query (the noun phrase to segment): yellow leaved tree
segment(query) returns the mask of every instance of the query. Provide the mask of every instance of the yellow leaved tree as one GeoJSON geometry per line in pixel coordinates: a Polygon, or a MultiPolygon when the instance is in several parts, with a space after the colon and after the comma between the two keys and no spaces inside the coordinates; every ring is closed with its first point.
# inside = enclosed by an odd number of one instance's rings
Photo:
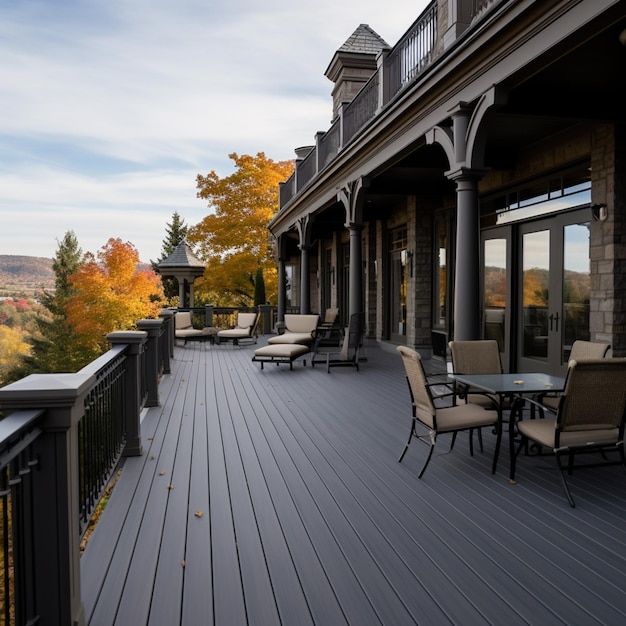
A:
{"type": "Polygon", "coordinates": [[[156,318],[163,306],[163,291],[160,277],[148,266],[138,269],[139,259],[138,252],[131,243],[111,238],[95,256],[91,253],[86,254],[82,266],[68,279],[75,292],[65,305],[67,323],[80,338],[85,351],[93,358],[103,353],[107,348],[106,334],[114,331],[134,329],[138,319],[156,318]]]}
{"type": "Polygon", "coordinates": [[[212,212],[199,223],[188,230],[187,239],[200,259],[206,263],[205,275],[196,283],[196,296],[200,300],[221,306],[248,306],[253,304],[257,272],[258,268],[262,269],[265,291],[268,301],[274,302],[277,294],[277,278],[276,263],[269,251],[269,232],[266,227],[278,210],[279,196],[279,183],[287,180],[293,171],[293,161],[275,162],[260,151],[256,156],[229,154],[236,167],[235,173],[221,179],[214,170],[205,176],[197,175],[198,197],[205,199],[212,212]]]}

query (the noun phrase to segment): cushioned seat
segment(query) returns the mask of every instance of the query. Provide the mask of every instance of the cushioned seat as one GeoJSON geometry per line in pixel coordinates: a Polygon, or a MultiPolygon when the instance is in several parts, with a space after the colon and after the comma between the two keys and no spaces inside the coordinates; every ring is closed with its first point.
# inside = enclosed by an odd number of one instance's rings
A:
{"type": "Polygon", "coordinates": [[[234,345],[241,345],[242,341],[246,341],[256,343],[256,328],[259,317],[257,313],[243,313],[239,312],[237,319],[237,324],[234,328],[221,330],[216,335],[219,343],[226,341],[232,341],[234,345]]]}
{"type": "MultiPolygon", "coordinates": [[[[256,349],[252,361],[260,362],[262,370],[264,362],[273,362],[277,364],[282,363],[289,363],[291,369],[293,369],[293,360],[310,352],[309,346],[297,344],[275,344],[266,346],[256,349]]],[[[303,364],[306,365],[306,359],[303,364]]]]}
{"type": "Polygon", "coordinates": [[[284,319],[285,331],[281,334],[272,337],[268,340],[268,344],[299,344],[311,346],[315,338],[317,328],[319,324],[319,315],[315,314],[285,314],[284,319]]]}
{"type": "Polygon", "coordinates": [[[194,328],[192,324],[191,315],[190,311],[180,311],[175,314],[175,338],[178,339],[183,340],[185,344],[189,340],[193,338],[197,338],[202,336],[202,330],[194,328]]]}

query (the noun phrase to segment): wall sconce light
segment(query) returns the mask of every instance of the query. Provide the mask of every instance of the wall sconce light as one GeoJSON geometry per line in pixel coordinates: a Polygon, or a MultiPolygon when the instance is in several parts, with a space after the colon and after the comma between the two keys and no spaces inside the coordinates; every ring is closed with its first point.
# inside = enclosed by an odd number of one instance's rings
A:
{"type": "Polygon", "coordinates": [[[599,204],[595,204],[591,206],[592,217],[595,221],[599,221],[603,222],[608,219],[608,208],[606,204],[603,203],[599,204]]]}
{"type": "Polygon", "coordinates": [[[409,272],[410,277],[413,277],[413,251],[405,249],[401,251],[401,261],[403,265],[408,266],[409,272]]]}

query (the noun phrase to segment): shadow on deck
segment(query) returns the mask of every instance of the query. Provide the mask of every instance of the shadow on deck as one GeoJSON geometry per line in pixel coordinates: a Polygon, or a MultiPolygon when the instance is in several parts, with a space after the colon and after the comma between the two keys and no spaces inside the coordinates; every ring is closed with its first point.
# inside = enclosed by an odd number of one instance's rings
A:
{"type": "Polygon", "coordinates": [[[394,352],[369,344],[367,361],[358,373],[346,367],[327,373],[324,367],[267,365],[263,371],[251,359],[253,348],[192,344],[176,350],[171,373],[160,383],[161,406],[147,410],[142,423],[144,456],[126,459],[118,483],[82,559],[82,593],[90,625],[131,625],[191,626],[388,624],[618,624],[626,619],[626,477],[619,467],[576,472],[570,481],[578,508],[567,506],[552,459],[520,459],[517,485],[508,484],[508,451],[504,445],[497,475],[490,474],[492,436],[485,434],[485,453],[469,457],[467,436],[460,436],[451,455],[444,439],[422,480],[416,478],[426,450],[415,441],[401,465],[396,460],[410,428],[409,398],[400,359],[394,352]]]}

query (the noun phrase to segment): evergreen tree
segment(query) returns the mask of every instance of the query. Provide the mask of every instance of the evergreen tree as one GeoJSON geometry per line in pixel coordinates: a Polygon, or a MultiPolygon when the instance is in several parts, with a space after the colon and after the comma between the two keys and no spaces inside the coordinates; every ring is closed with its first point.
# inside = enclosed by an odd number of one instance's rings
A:
{"type": "Polygon", "coordinates": [[[262,304],[266,304],[265,281],[264,283],[263,268],[258,266],[256,273],[254,284],[254,304],[255,308],[262,304]]]}
{"type": "MultiPolygon", "coordinates": [[[[166,224],[166,237],[162,243],[162,252],[160,258],[156,261],[150,261],[154,271],[158,273],[158,265],[171,254],[185,239],[189,228],[185,223],[184,219],[181,218],[178,212],[174,212],[172,216],[172,222],[166,224]]],[[[176,278],[172,277],[162,277],[163,288],[166,299],[170,301],[178,295],[178,282],[176,278]]]]}
{"type": "Polygon", "coordinates": [[[67,231],[62,241],[58,243],[58,247],[52,265],[55,276],[55,292],[44,292],[40,302],[50,314],[46,316],[40,316],[37,322],[39,333],[28,338],[33,348],[31,357],[27,358],[24,363],[25,373],[74,372],[84,365],[84,357],[76,336],[66,321],[65,306],[69,299],[75,295],[75,290],[68,279],[82,266],[83,254],[73,231],[67,231]]]}

